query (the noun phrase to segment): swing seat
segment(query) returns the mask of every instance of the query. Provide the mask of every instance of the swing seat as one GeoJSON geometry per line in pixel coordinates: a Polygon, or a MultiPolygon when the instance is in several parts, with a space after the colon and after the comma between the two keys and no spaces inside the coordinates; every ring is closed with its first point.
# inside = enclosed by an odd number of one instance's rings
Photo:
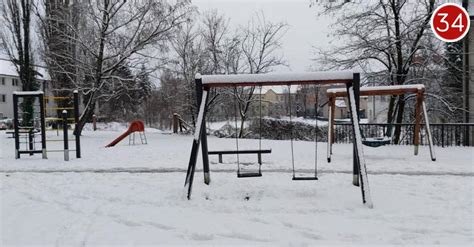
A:
{"type": "Polygon", "coordinates": [[[297,181],[304,181],[313,180],[317,180],[319,179],[315,176],[313,177],[293,177],[292,180],[297,181]]]}
{"type": "Polygon", "coordinates": [[[258,177],[262,177],[262,173],[258,172],[253,173],[249,172],[245,172],[247,173],[238,173],[237,176],[239,178],[247,178],[258,177]]]}
{"type": "Polygon", "coordinates": [[[391,143],[392,139],[391,137],[375,137],[373,138],[366,138],[362,140],[362,143],[367,146],[376,148],[382,146],[387,145],[391,143]]]}

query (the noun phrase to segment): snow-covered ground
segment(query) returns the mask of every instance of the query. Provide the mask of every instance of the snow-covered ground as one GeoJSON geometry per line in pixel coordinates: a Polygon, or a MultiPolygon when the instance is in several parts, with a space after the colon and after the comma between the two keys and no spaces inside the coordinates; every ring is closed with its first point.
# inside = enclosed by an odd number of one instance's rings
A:
{"type": "MultiPolygon", "coordinates": [[[[291,181],[290,141],[263,140],[261,148],[272,148],[272,154],[263,156],[263,177],[251,179],[236,179],[236,156],[224,156],[224,164],[217,163],[217,157],[211,156],[211,186],[203,185],[202,170],[197,170],[192,200],[186,200],[183,187],[193,136],[175,135],[149,130],[147,134],[149,144],[129,146],[126,139],[113,148],[103,148],[127,127],[118,125],[100,131],[85,131],[82,140],[83,158],[64,162],[61,153],[50,153],[45,161],[38,155],[15,160],[13,140],[0,130],[0,220],[0,245],[89,245],[146,244],[150,245],[191,244],[217,245],[225,244],[268,245],[362,244],[459,244],[470,245],[474,244],[473,211],[474,148],[437,148],[437,162],[430,162],[428,147],[421,147],[419,156],[413,156],[413,146],[391,146],[365,149],[369,179],[374,208],[370,210],[361,203],[360,188],[352,186],[352,145],[334,145],[333,162],[328,164],[325,159],[326,143],[318,143],[318,181],[291,181]]],[[[314,164],[314,142],[295,142],[295,164],[300,173],[312,172],[314,164]]],[[[209,136],[209,150],[235,149],[235,139],[220,139],[209,136]]],[[[258,148],[258,140],[245,140],[239,141],[239,148],[258,148]]],[[[241,155],[240,159],[244,164],[257,161],[255,155],[241,155]]],[[[49,148],[59,148],[61,143],[52,143],[49,148]]],[[[56,138],[54,132],[49,132],[50,138],[56,138]]]]}

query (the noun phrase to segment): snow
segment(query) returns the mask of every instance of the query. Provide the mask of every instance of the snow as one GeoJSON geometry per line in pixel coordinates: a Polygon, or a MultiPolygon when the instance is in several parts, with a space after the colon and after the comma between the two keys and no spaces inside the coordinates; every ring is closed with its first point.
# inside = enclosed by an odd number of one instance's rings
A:
{"type": "Polygon", "coordinates": [[[26,96],[30,95],[34,96],[42,94],[44,94],[44,92],[42,91],[14,91],[13,94],[16,95],[21,95],[26,96]]]}
{"type": "Polygon", "coordinates": [[[11,61],[4,59],[0,58],[0,75],[12,76],[13,77],[18,77],[18,73],[15,67],[11,61]]]}
{"type": "MultiPolygon", "coordinates": [[[[390,90],[407,90],[412,89],[421,90],[425,88],[426,87],[422,84],[415,84],[411,85],[407,85],[387,86],[378,86],[362,87],[360,88],[360,92],[372,92],[390,90]]],[[[346,88],[332,88],[327,90],[327,93],[333,94],[334,93],[342,93],[346,92],[346,88]]]]}
{"type": "MultiPolygon", "coordinates": [[[[14,64],[9,60],[8,59],[0,58],[0,75],[3,75],[13,77],[19,77],[19,76],[14,64]]],[[[38,79],[46,80],[50,80],[50,78],[49,74],[45,68],[41,66],[35,66],[35,69],[41,76],[38,75],[38,79]]]]}
{"type": "Polygon", "coordinates": [[[202,78],[203,84],[213,84],[228,83],[232,84],[237,83],[258,83],[281,82],[294,82],[292,83],[313,81],[315,82],[319,81],[342,80],[352,80],[353,78],[354,71],[332,71],[330,72],[317,72],[295,73],[278,73],[256,74],[245,74],[217,75],[203,75],[197,74],[196,79],[202,78]]]}
{"type": "Polygon", "coordinates": [[[203,122],[203,118],[205,114],[205,112],[204,112],[207,102],[207,91],[203,91],[201,102],[199,110],[197,122],[196,129],[194,136],[194,140],[196,141],[198,140],[200,135],[201,135],[201,131],[202,127],[201,127],[203,122]]]}
{"type": "MultiPolygon", "coordinates": [[[[218,164],[216,156],[210,156],[212,181],[210,187],[203,184],[201,157],[199,157],[193,189],[193,200],[186,200],[183,188],[193,135],[164,135],[158,131],[146,132],[149,145],[129,145],[126,140],[109,149],[103,146],[120,135],[128,126],[114,123],[115,127],[93,132],[88,124],[82,136],[82,159],[77,159],[72,154],[69,162],[63,161],[63,153],[48,153],[48,160],[41,159],[41,155],[25,156],[18,160],[14,160],[14,141],[0,130],[0,246],[37,245],[263,245],[271,246],[280,245],[307,246],[336,244],[351,245],[432,245],[436,244],[453,245],[458,244],[473,245],[473,183],[474,147],[437,148],[437,162],[431,162],[428,146],[421,146],[419,156],[413,156],[413,146],[390,146],[364,149],[374,208],[370,210],[361,203],[360,188],[352,186],[352,144],[335,144],[331,163],[326,163],[326,157],[318,157],[318,181],[292,181],[290,141],[262,140],[262,148],[272,148],[272,154],[262,156],[264,162],[262,166],[263,177],[252,179],[236,179],[236,157],[232,155],[224,156],[224,164],[218,164]]],[[[314,142],[295,141],[295,164],[299,172],[313,172],[314,142]]],[[[221,139],[208,136],[209,150],[235,149],[235,139],[221,139]]],[[[243,139],[238,143],[241,148],[258,147],[258,140],[243,139]]],[[[240,155],[241,162],[256,162],[256,155],[240,155]]],[[[324,145],[318,145],[318,154],[326,151],[324,145]]],[[[58,138],[55,132],[48,132],[48,138],[58,138]]],[[[57,143],[48,143],[48,148],[58,148],[57,143]]]]}
{"type": "Polygon", "coordinates": [[[336,99],[335,103],[336,107],[341,108],[345,108],[347,107],[346,103],[344,99],[336,99]]]}

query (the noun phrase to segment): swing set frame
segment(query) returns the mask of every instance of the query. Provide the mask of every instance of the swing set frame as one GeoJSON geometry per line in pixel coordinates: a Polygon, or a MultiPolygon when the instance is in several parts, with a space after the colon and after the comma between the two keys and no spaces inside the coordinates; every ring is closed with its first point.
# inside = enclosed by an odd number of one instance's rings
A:
{"type": "MultiPolygon", "coordinates": [[[[425,103],[425,86],[422,84],[416,84],[412,85],[385,86],[367,87],[360,87],[360,96],[384,96],[391,95],[389,96],[399,95],[414,94],[416,98],[415,109],[415,124],[413,140],[414,146],[414,155],[418,155],[420,142],[422,118],[424,120],[426,133],[428,138],[431,160],[436,162],[436,157],[431,134],[430,126],[425,103]]],[[[335,118],[336,98],[341,97],[348,97],[347,90],[344,88],[333,88],[327,90],[327,94],[329,105],[328,109],[329,113],[329,121],[327,156],[328,162],[331,162],[332,151],[333,144],[335,140],[335,118]]]]}
{"type": "MultiPolygon", "coordinates": [[[[187,198],[191,199],[193,181],[196,167],[199,148],[201,146],[204,178],[204,183],[209,185],[211,181],[210,177],[209,158],[207,140],[206,122],[207,102],[210,90],[214,88],[230,88],[250,86],[278,86],[285,85],[289,86],[294,85],[345,85],[350,97],[349,103],[351,106],[351,122],[354,130],[359,129],[359,117],[357,111],[354,116],[352,109],[359,109],[359,102],[360,74],[349,71],[336,71],[334,72],[283,73],[253,74],[219,75],[204,75],[196,74],[195,79],[197,104],[199,107],[197,120],[189,162],[184,186],[187,187],[187,198]]],[[[353,131],[353,172],[354,176],[360,177],[362,200],[368,207],[372,207],[372,201],[370,195],[364,158],[363,153],[362,141],[356,131],[353,131]]]]}

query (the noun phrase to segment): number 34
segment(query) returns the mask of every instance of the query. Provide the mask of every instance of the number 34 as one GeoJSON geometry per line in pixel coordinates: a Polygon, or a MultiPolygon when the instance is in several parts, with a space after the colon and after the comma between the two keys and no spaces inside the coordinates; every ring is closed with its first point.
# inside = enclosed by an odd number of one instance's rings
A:
{"type": "Polygon", "coordinates": [[[449,16],[448,15],[447,13],[438,13],[438,16],[442,16],[442,20],[441,18],[440,22],[445,25],[445,28],[436,27],[437,31],[442,32],[446,32],[451,28],[458,28],[461,33],[464,27],[464,26],[462,22],[462,14],[459,14],[458,16],[452,24],[451,26],[450,23],[445,19],[449,16]]]}

